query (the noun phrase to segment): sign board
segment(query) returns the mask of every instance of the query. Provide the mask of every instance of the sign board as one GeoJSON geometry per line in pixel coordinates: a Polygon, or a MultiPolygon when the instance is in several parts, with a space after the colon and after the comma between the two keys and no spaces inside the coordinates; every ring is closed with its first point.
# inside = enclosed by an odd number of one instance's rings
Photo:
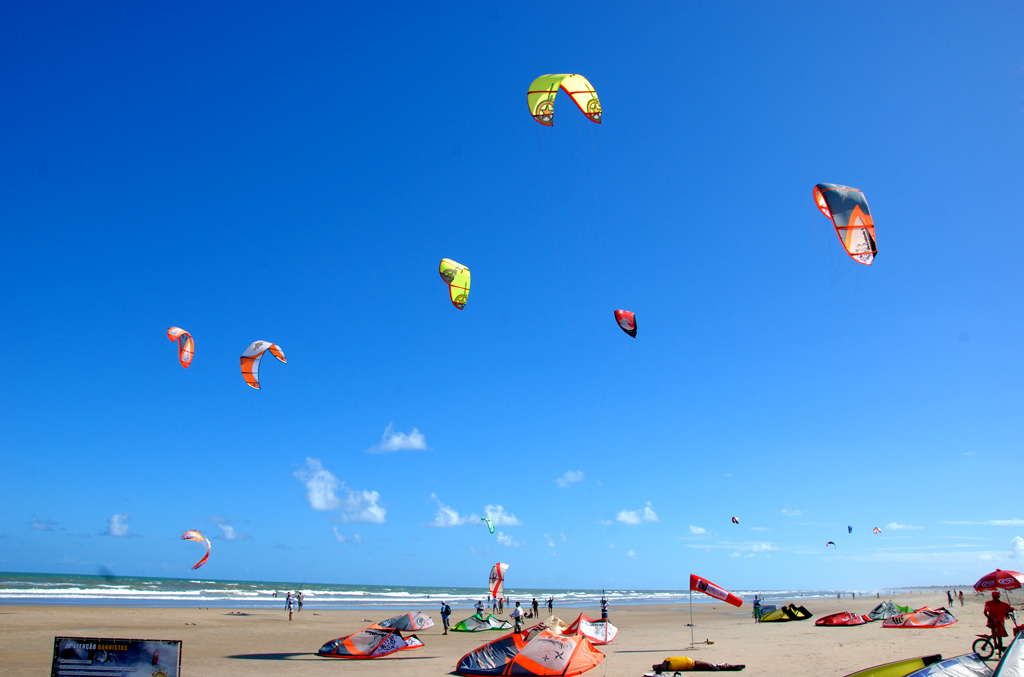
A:
{"type": "Polygon", "coordinates": [[[181,640],[120,639],[109,638],[55,637],[51,677],[180,677],[181,649],[181,640]]]}

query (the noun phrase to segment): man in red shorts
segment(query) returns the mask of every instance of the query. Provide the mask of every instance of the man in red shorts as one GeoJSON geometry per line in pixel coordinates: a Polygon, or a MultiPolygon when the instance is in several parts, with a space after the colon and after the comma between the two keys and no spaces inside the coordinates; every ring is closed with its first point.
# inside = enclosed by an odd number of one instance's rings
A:
{"type": "Polygon", "coordinates": [[[1005,628],[1005,622],[1007,615],[1013,612],[1013,607],[1005,602],[1000,600],[1000,593],[997,591],[993,591],[991,600],[985,603],[984,608],[984,613],[987,619],[987,625],[992,631],[996,646],[1001,653],[1003,649],[1002,637],[1007,637],[1007,632],[1005,628]]]}

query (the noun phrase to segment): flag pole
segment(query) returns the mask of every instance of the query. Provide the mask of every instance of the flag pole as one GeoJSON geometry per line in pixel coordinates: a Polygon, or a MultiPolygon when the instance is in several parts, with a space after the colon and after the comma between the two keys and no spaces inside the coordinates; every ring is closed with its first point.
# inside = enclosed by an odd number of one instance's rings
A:
{"type": "Polygon", "coordinates": [[[694,631],[692,609],[692,588],[689,592],[690,621],[691,633],[691,649],[694,645],[694,631]]]}

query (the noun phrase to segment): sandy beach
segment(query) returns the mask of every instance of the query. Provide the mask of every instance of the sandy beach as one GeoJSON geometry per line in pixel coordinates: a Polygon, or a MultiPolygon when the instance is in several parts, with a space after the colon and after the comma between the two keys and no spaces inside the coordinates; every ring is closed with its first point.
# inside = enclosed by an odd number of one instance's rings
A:
{"type": "MultiPolygon", "coordinates": [[[[417,634],[427,646],[384,659],[356,661],[319,658],[315,653],[325,641],[355,631],[368,624],[364,619],[381,620],[399,613],[387,611],[325,611],[306,608],[289,622],[285,611],[180,608],[50,607],[9,606],[0,608],[0,666],[5,677],[48,675],[54,636],[183,639],[182,674],[186,677],[224,677],[248,675],[318,676],[335,674],[409,676],[451,674],[460,656],[502,633],[442,633],[436,609],[424,609],[439,625],[417,634]]],[[[686,652],[690,639],[687,605],[644,605],[613,607],[610,618],[621,630],[615,642],[601,648],[606,658],[590,675],[638,676],[666,657],[685,653],[709,661],[747,664],[746,675],[844,675],[862,668],[900,658],[937,653],[947,657],[969,652],[975,634],[984,632],[981,598],[965,592],[965,608],[956,603],[952,611],[959,621],[950,627],[930,630],[886,629],[879,622],[857,627],[826,628],[813,626],[815,620],[755,625],[747,602],[741,611],[721,604],[694,604],[695,639],[715,642],[686,652]]],[[[854,598],[802,601],[816,617],[844,610],[866,613],[877,603],[875,597],[854,598]]],[[[937,590],[892,597],[899,604],[913,607],[945,605],[945,594],[937,590]]],[[[556,608],[554,613],[564,620],[573,620],[580,610],[556,608]]],[[[453,622],[472,615],[471,608],[453,609],[453,622]]],[[[585,609],[588,616],[599,617],[598,609],[585,609]]]]}

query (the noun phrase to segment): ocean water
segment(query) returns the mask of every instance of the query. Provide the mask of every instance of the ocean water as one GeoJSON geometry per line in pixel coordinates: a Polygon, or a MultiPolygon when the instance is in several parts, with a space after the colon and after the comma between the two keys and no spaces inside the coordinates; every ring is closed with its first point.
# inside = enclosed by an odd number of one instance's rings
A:
{"type": "MultiPolygon", "coordinates": [[[[0,605],[94,605],[160,607],[283,608],[285,592],[301,590],[304,596],[304,609],[390,609],[427,610],[440,604],[442,600],[455,607],[469,607],[488,596],[486,588],[461,588],[353,585],[251,581],[217,581],[201,578],[183,579],[52,574],[0,573],[0,605]]],[[[553,596],[556,608],[598,608],[603,593],[612,606],[646,604],[680,604],[689,602],[689,592],[684,590],[585,590],[514,588],[505,587],[505,596],[526,603],[535,597],[542,602],[553,596]]],[[[806,591],[757,591],[765,601],[835,597],[837,590],[806,591]]],[[[696,593],[693,598],[694,603],[721,603],[696,593]]],[[[753,600],[754,591],[732,591],[744,599],[753,600]]]]}

